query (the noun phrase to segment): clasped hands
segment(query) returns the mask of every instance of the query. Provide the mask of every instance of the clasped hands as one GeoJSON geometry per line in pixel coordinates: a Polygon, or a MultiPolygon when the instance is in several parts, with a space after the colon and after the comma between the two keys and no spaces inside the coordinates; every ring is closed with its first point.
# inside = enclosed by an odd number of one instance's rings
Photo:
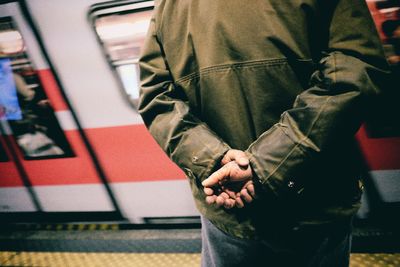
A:
{"type": "Polygon", "coordinates": [[[211,205],[215,203],[218,207],[223,206],[227,209],[231,209],[235,207],[239,208],[243,208],[246,203],[251,203],[256,197],[254,185],[252,180],[253,176],[252,170],[248,158],[244,152],[240,150],[231,149],[226,153],[221,161],[222,167],[209,176],[209,177],[202,182],[206,196],[206,202],[211,205]]]}

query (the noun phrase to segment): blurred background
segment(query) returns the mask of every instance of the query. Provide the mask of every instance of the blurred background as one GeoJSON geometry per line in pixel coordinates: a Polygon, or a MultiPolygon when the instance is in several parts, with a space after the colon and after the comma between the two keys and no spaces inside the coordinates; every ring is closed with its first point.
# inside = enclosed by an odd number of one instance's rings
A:
{"type": "MultiPolygon", "coordinates": [[[[185,176],[164,154],[147,131],[136,109],[139,83],[138,59],[154,6],[154,1],[46,0],[12,1],[0,1],[0,266],[80,266],[84,265],[103,266],[136,264],[146,266],[198,266],[201,245],[199,215],[195,208],[185,176]]],[[[396,215],[400,210],[400,82],[400,2],[396,0],[366,0],[393,72],[388,85],[388,97],[358,132],[357,139],[363,156],[365,171],[362,177],[365,189],[360,210],[355,221],[355,234],[352,261],[353,267],[383,261],[380,266],[399,266],[399,220],[396,215]]]]}

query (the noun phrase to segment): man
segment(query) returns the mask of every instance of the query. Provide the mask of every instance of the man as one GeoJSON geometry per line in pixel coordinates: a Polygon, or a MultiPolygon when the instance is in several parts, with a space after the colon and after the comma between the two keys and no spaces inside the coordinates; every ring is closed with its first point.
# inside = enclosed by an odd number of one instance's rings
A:
{"type": "Polygon", "coordinates": [[[141,94],[139,110],[151,134],[170,157],[187,174],[198,209],[202,215],[203,235],[202,266],[348,266],[351,219],[359,207],[361,192],[359,184],[359,167],[353,137],[381,90],[380,82],[387,69],[379,40],[368,10],[363,0],[293,0],[289,1],[275,0],[178,0],[172,1],[160,0],[157,5],[140,62],[141,72],[141,94]]]}

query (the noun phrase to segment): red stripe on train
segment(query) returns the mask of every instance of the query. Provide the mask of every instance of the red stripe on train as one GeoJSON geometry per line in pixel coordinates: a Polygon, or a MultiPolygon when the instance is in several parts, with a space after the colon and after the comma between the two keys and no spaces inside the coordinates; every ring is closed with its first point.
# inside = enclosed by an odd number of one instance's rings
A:
{"type": "MultiPolygon", "coordinates": [[[[157,181],[185,179],[183,173],[176,165],[172,163],[147,131],[144,125],[123,126],[91,129],[85,130],[109,181],[110,182],[124,182],[157,181]]],[[[94,165],[77,131],[65,131],[67,137],[77,157],[56,159],[21,161],[28,175],[32,185],[62,185],[85,184],[100,184],[101,182],[95,170],[94,165]]],[[[382,138],[376,139],[368,138],[363,127],[357,135],[360,145],[370,170],[383,170],[400,169],[400,138],[382,138]]],[[[15,166],[9,162],[0,164],[1,177],[0,182],[0,187],[13,186],[22,186],[21,182],[17,177],[15,166]]],[[[22,159],[21,153],[17,150],[20,157],[22,159]]]]}
{"type": "Polygon", "coordinates": [[[13,186],[23,186],[23,183],[18,172],[14,162],[11,161],[11,156],[9,152],[6,148],[4,137],[0,135],[0,140],[1,148],[5,149],[5,153],[8,157],[8,161],[4,162],[0,162],[0,187],[13,186]]]}
{"type": "MultiPolygon", "coordinates": [[[[105,128],[87,129],[85,131],[98,156],[101,165],[104,170],[109,182],[123,182],[156,181],[185,179],[184,175],[176,165],[171,162],[165,154],[159,147],[147,131],[144,125],[133,125],[131,126],[125,126],[105,128]]],[[[65,131],[66,136],[71,145],[77,157],[39,160],[23,160],[20,150],[15,148],[29,177],[31,184],[35,186],[48,185],[98,184],[101,182],[94,168],[94,165],[77,131],[65,131]]],[[[4,187],[9,186],[20,186],[21,182],[16,176],[11,167],[12,163],[0,164],[0,171],[6,170],[13,179],[1,179],[0,186],[4,187]]]]}
{"type": "Polygon", "coordinates": [[[67,110],[69,109],[64,99],[56,82],[52,72],[48,69],[44,69],[40,70],[37,70],[37,73],[42,84],[44,90],[47,96],[50,101],[52,108],[56,111],[60,111],[67,110]]]}
{"type": "Polygon", "coordinates": [[[100,183],[100,181],[89,157],[86,148],[81,140],[78,132],[76,130],[72,131],[66,131],[64,132],[76,156],[74,157],[34,160],[24,160],[20,150],[14,145],[24,168],[32,185],[36,186],[41,185],[52,185],[73,184],[77,184],[100,183]]]}
{"type": "Polygon", "coordinates": [[[185,179],[185,175],[166,155],[148,132],[144,125],[133,125],[131,126],[116,127],[95,129],[87,129],[86,131],[98,155],[100,162],[111,182],[153,181],[170,180],[185,179]]]}
{"type": "Polygon", "coordinates": [[[400,169],[400,137],[382,138],[368,138],[365,127],[362,127],[357,134],[357,139],[358,141],[368,167],[371,170],[391,170],[400,169]]]}
{"type": "Polygon", "coordinates": [[[15,166],[13,162],[0,162],[0,187],[21,186],[23,186],[23,183],[15,166]]]}

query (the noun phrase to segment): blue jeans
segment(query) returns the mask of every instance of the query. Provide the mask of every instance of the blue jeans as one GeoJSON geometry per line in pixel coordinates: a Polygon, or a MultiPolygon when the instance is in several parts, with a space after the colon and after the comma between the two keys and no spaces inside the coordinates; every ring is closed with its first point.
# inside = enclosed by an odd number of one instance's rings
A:
{"type": "Polygon", "coordinates": [[[261,240],[249,240],[237,238],[226,234],[213,225],[210,221],[202,217],[202,244],[201,267],[208,267],[261,266],[281,267],[286,266],[294,267],[307,266],[318,266],[347,267],[349,263],[351,240],[351,222],[328,226],[303,226],[291,229],[282,234],[284,241],[278,245],[274,241],[270,242],[265,238],[261,240]]]}

